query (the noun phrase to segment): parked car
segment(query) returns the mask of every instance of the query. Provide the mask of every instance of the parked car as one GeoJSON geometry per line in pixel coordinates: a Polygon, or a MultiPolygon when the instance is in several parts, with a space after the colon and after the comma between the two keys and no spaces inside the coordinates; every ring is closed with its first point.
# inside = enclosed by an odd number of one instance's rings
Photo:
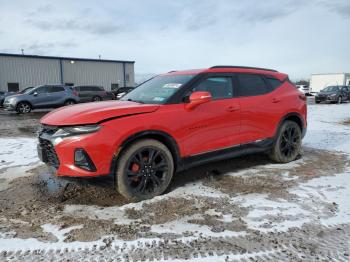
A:
{"type": "Polygon", "coordinates": [[[310,95],[310,89],[308,85],[296,85],[298,89],[302,92],[307,95],[310,95]]]}
{"type": "Polygon", "coordinates": [[[320,92],[316,94],[315,99],[315,103],[326,102],[336,103],[340,104],[344,101],[349,101],[350,99],[350,87],[346,86],[328,86],[320,91],[320,92]]]}
{"type": "Polygon", "coordinates": [[[3,107],[3,104],[6,97],[11,95],[15,94],[14,92],[0,91],[0,107],[3,107]]]}
{"type": "Polygon", "coordinates": [[[80,102],[95,102],[105,100],[112,100],[114,99],[114,95],[110,92],[105,91],[103,87],[99,86],[80,85],[82,86],[77,86],[71,87],[78,93],[79,99],[80,97],[80,102]]]}
{"type": "Polygon", "coordinates": [[[28,89],[22,94],[17,94],[10,96],[6,97],[4,103],[4,108],[9,111],[16,111],[23,114],[28,113],[33,109],[44,108],[52,108],[59,107],[65,105],[71,105],[79,102],[79,98],[77,93],[67,86],[59,85],[43,85],[28,89]]]}
{"type": "Polygon", "coordinates": [[[288,80],[288,75],[272,70],[257,68],[216,66],[209,69],[171,72],[156,77],[142,84],[117,101],[108,101],[97,103],[81,104],[55,110],[41,119],[42,128],[39,134],[38,154],[41,160],[51,166],[58,176],[88,177],[112,174],[116,177],[116,189],[127,198],[136,201],[153,197],[162,193],[166,190],[175,172],[211,161],[215,161],[249,153],[266,152],[274,162],[287,163],[296,159],[300,153],[302,140],[307,128],[306,116],[307,112],[306,97],[288,80]]]}
{"type": "Polygon", "coordinates": [[[118,100],[126,94],[133,90],[135,88],[133,87],[118,87],[120,88],[113,89],[110,91],[114,94],[115,98],[116,99],[118,100]]]}

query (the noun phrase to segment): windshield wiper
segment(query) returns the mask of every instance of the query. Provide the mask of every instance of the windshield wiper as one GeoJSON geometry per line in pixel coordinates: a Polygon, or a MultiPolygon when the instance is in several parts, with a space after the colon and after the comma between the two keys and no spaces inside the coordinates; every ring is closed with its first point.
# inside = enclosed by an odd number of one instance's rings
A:
{"type": "Polygon", "coordinates": [[[136,102],[137,103],[144,104],[144,102],[143,101],[135,100],[134,100],[130,98],[128,98],[127,101],[136,102]]]}

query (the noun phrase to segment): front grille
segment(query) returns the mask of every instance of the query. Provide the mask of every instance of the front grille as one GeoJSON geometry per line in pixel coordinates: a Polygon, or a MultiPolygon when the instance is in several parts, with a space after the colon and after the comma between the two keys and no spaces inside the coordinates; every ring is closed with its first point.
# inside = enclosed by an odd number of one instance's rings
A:
{"type": "Polygon", "coordinates": [[[54,168],[58,169],[60,164],[58,157],[54,148],[54,147],[50,141],[39,137],[39,142],[40,146],[43,151],[44,157],[45,162],[49,165],[54,167],[54,168]]]}

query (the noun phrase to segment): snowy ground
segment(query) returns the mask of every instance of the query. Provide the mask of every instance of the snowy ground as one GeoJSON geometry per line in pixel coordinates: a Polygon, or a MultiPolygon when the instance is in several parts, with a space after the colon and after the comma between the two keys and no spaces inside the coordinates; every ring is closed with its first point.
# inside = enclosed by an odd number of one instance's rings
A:
{"type": "Polygon", "coordinates": [[[98,259],[128,261],[182,261],[188,259],[192,261],[234,261],[239,260],[276,261],[329,260],[350,261],[350,175],[349,163],[350,145],[350,125],[344,122],[350,119],[350,104],[336,105],[309,105],[308,132],[304,140],[304,153],[301,159],[286,165],[271,164],[266,157],[259,155],[219,162],[183,172],[175,179],[168,193],[150,200],[134,203],[126,203],[111,187],[109,181],[61,181],[47,174],[36,158],[34,138],[0,138],[0,260],[30,260],[45,259],[62,260],[66,259],[83,260],[98,259]]]}

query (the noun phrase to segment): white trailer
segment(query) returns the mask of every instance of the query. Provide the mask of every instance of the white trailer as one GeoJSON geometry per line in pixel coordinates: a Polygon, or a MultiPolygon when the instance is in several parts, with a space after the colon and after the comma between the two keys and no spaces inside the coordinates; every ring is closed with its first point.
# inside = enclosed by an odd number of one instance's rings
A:
{"type": "Polygon", "coordinates": [[[328,74],[313,74],[311,75],[310,86],[310,92],[312,93],[316,93],[328,86],[337,85],[350,85],[350,73],[330,73],[328,74]]]}

